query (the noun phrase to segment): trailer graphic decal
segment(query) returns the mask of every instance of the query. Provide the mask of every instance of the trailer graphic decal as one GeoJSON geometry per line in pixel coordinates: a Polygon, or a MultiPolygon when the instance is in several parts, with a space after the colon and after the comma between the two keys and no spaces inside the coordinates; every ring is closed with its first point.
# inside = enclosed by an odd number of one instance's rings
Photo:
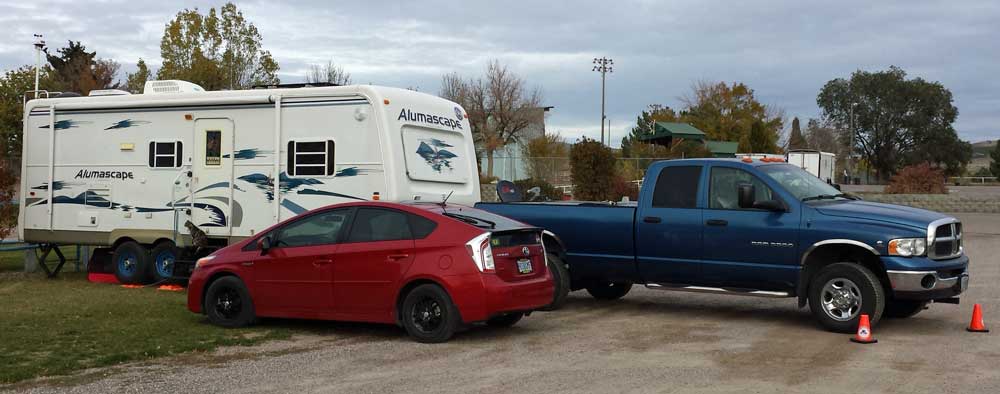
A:
{"type": "MultiPolygon", "coordinates": [[[[323,185],[323,182],[314,178],[291,178],[287,176],[285,172],[280,172],[279,192],[283,194],[293,191],[303,195],[319,195],[360,200],[364,199],[349,195],[313,189],[308,189],[296,190],[303,186],[312,185],[323,185]]],[[[268,201],[273,201],[273,178],[263,174],[255,173],[239,177],[239,179],[255,185],[260,190],[264,191],[268,201]]],[[[367,170],[359,170],[353,167],[339,171],[335,176],[354,176],[362,172],[367,172],[367,170]],[[348,169],[352,170],[342,175],[340,174],[348,169]]]]}
{"type": "Polygon", "coordinates": [[[416,153],[425,160],[428,165],[440,174],[444,168],[453,169],[451,163],[451,159],[457,158],[458,156],[445,148],[453,147],[454,146],[438,139],[433,138],[429,139],[422,139],[416,153]]]}
{"type": "Polygon", "coordinates": [[[122,129],[146,124],[150,124],[152,122],[147,121],[127,119],[117,122],[106,128],[104,130],[122,129]]]}
{"type": "Polygon", "coordinates": [[[227,154],[222,157],[224,158],[228,158],[232,157],[236,160],[248,160],[260,157],[260,158],[264,158],[271,154],[273,154],[273,150],[262,150],[254,148],[250,149],[242,149],[237,151],[233,154],[227,154]]]}
{"type": "MultiPolygon", "coordinates": [[[[146,213],[169,212],[174,211],[175,207],[191,207],[204,210],[210,212],[210,223],[199,224],[199,226],[218,227],[225,227],[227,222],[226,217],[223,210],[215,205],[204,203],[182,203],[174,204],[168,203],[166,208],[136,207],[111,201],[92,191],[88,190],[75,196],[56,196],[52,199],[53,204],[60,204],[81,205],[102,208],[127,212],[133,211],[139,213],[146,213]]],[[[30,206],[46,205],[49,200],[43,199],[39,199],[30,206]]]]}
{"type": "MultiPolygon", "coordinates": [[[[90,124],[93,122],[85,121],[63,120],[55,121],[54,125],[56,130],[60,130],[72,128],[76,128],[84,124],[90,124]]],[[[51,126],[48,124],[46,124],[39,127],[39,128],[43,129],[47,129],[51,126]]]]}
{"type": "MultiPolygon", "coordinates": [[[[58,181],[53,181],[53,190],[56,191],[61,190],[67,186],[77,186],[82,185],[82,183],[78,183],[58,181]]],[[[32,187],[33,190],[48,190],[48,183],[46,182],[39,186],[32,187]]]]}

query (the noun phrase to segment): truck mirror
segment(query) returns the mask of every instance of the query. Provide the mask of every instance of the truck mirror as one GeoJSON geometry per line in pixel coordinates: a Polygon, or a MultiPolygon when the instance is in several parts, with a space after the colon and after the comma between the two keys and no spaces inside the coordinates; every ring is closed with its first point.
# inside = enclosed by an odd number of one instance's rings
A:
{"type": "Polygon", "coordinates": [[[737,186],[738,198],[738,203],[739,207],[745,209],[754,207],[755,191],[755,187],[751,184],[740,184],[737,186]]]}
{"type": "Polygon", "coordinates": [[[758,201],[754,202],[752,207],[756,209],[761,209],[771,211],[785,211],[785,208],[782,203],[776,200],[765,200],[763,201],[758,201]]]}

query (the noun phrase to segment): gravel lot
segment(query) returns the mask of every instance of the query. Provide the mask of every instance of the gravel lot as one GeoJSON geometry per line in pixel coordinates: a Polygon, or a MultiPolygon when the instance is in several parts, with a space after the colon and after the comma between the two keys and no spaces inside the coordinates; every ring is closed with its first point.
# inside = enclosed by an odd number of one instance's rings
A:
{"type": "Polygon", "coordinates": [[[441,346],[411,343],[401,329],[385,326],[320,322],[269,321],[264,324],[299,325],[312,334],[251,348],[228,348],[212,354],[191,355],[88,372],[72,377],[27,382],[7,389],[23,392],[357,392],[709,392],[713,393],[786,392],[994,393],[1000,391],[1000,342],[991,334],[966,333],[973,303],[984,303],[987,326],[1000,321],[1000,264],[1000,215],[958,215],[965,221],[967,251],[973,262],[971,284],[960,306],[939,304],[909,320],[885,320],[874,332],[880,343],[861,346],[848,341],[849,335],[827,333],[817,328],[806,309],[796,309],[795,301],[653,291],[637,287],[620,302],[599,303],[582,292],[573,293],[565,309],[555,312],[533,314],[511,329],[476,328],[441,346]]]}

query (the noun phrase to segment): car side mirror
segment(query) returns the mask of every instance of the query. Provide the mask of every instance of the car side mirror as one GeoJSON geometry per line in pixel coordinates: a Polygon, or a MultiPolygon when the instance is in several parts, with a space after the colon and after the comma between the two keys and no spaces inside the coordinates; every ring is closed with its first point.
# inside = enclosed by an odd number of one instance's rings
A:
{"type": "Polygon", "coordinates": [[[752,204],[752,208],[765,210],[772,211],[785,211],[785,208],[783,204],[777,200],[765,200],[761,201],[757,201],[752,204]]]}
{"type": "Polygon", "coordinates": [[[737,186],[738,196],[738,206],[745,209],[754,207],[755,189],[752,184],[740,184],[737,186]]]}
{"type": "Polygon", "coordinates": [[[257,245],[261,255],[267,255],[269,251],[272,247],[270,237],[266,236],[257,241],[257,245]]]}

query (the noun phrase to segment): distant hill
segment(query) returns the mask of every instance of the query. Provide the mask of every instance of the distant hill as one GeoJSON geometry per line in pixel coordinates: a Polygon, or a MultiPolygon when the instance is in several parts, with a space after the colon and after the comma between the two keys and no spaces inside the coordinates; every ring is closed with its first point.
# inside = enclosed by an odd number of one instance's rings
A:
{"type": "Polygon", "coordinates": [[[989,154],[995,147],[998,141],[994,140],[995,141],[985,141],[974,143],[972,144],[973,154],[973,158],[980,157],[988,157],[989,154]]]}

